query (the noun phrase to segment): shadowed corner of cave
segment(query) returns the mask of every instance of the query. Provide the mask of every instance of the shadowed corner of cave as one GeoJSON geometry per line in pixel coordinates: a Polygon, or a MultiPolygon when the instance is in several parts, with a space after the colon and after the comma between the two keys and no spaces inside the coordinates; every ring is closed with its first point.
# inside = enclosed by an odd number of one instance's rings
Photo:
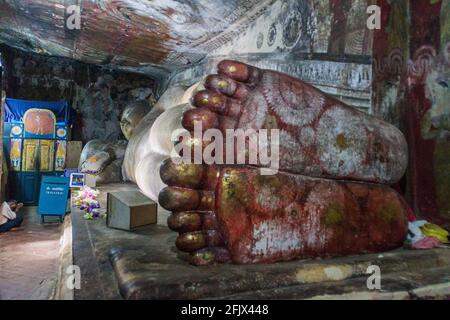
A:
{"type": "Polygon", "coordinates": [[[372,1],[370,11],[365,0],[296,0],[84,1],[69,6],[64,0],[26,2],[13,0],[0,2],[1,135],[0,290],[1,300],[244,299],[398,300],[449,299],[450,157],[450,7],[445,0],[372,1]],[[268,129],[269,148],[252,148],[249,136],[240,147],[221,137],[228,129],[254,129],[259,144],[261,129],[268,129]],[[245,163],[208,163],[205,156],[208,128],[217,147],[208,155],[215,160],[244,153],[245,163]],[[186,162],[191,151],[200,150],[200,163],[175,163],[179,149],[186,162]],[[201,124],[200,136],[186,136],[201,124]],[[256,162],[248,163],[254,150],[258,150],[256,162]]]}

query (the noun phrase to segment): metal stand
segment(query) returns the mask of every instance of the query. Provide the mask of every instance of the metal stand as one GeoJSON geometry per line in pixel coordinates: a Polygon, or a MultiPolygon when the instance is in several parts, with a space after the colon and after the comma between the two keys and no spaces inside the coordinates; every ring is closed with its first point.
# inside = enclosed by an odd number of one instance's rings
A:
{"type": "MultiPolygon", "coordinates": [[[[59,215],[59,222],[62,223],[64,222],[65,215],[59,215]]],[[[41,223],[44,223],[45,222],[45,218],[44,218],[46,215],[41,214],[41,218],[40,219],[41,223]]],[[[54,216],[53,214],[52,216],[54,216]]]]}

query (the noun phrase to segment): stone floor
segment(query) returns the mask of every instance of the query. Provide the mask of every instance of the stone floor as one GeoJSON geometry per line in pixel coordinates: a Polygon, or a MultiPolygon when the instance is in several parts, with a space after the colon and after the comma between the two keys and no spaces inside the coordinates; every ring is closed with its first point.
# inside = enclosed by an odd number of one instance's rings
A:
{"type": "MultiPolygon", "coordinates": [[[[80,267],[82,276],[82,288],[74,292],[75,299],[209,299],[213,298],[228,299],[408,299],[450,298],[450,248],[421,251],[401,249],[383,253],[352,256],[332,259],[300,260],[264,265],[252,265],[248,266],[226,265],[195,267],[188,264],[185,255],[179,252],[174,246],[176,234],[163,225],[166,218],[166,212],[159,212],[159,225],[151,225],[129,232],[107,228],[104,219],[84,221],[82,212],[72,209],[73,243],[73,251],[74,263],[80,267]],[[368,290],[366,268],[371,265],[378,265],[381,270],[381,290],[368,290]]],[[[135,185],[124,184],[100,187],[105,197],[107,191],[127,190],[136,189],[135,185]]]]}
{"type": "Polygon", "coordinates": [[[20,211],[24,218],[24,222],[19,230],[4,233],[0,233],[0,299],[4,300],[17,299],[23,300],[34,299],[49,299],[54,289],[59,266],[60,248],[60,240],[62,228],[62,224],[53,222],[52,217],[46,218],[46,224],[40,224],[40,217],[36,213],[36,207],[25,207],[20,211]]]}

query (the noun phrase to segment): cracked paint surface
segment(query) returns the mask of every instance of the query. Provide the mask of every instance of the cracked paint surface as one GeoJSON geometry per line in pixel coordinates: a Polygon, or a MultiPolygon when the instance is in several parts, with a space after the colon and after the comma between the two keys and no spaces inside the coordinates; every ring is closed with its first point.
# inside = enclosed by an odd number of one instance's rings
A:
{"type": "Polygon", "coordinates": [[[218,201],[217,216],[221,225],[232,260],[236,263],[256,263],[286,260],[298,256],[303,258],[321,256],[328,256],[384,250],[401,246],[406,232],[406,207],[402,197],[387,186],[318,179],[281,173],[271,178],[278,181],[280,188],[272,194],[276,201],[266,200],[271,203],[270,209],[258,200],[259,191],[253,186],[258,185],[257,169],[243,168],[224,168],[218,183],[216,197],[218,201]],[[340,211],[340,219],[330,222],[330,208],[340,211]],[[378,218],[386,207],[391,208],[388,219],[378,218]],[[239,192],[242,188],[246,193],[239,192]]]}
{"type": "Polygon", "coordinates": [[[410,163],[405,179],[397,188],[402,190],[411,206],[417,215],[441,224],[450,225],[450,208],[448,204],[450,193],[449,142],[449,121],[450,111],[449,78],[450,8],[448,1],[389,1],[381,0],[377,2],[382,8],[384,28],[374,34],[374,80],[373,85],[374,113],[395,124],[403,131],[408,142],[410,163]]]}

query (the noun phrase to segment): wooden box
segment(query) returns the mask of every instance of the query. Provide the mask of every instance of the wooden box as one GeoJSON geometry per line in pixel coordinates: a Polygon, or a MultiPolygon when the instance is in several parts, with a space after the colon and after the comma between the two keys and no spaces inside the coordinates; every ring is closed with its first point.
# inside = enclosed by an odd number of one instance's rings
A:
{"type": "Polygon", "coordinates": [[[156,203],[138,191],[122,191],[118,192],[112,192],[107,194],[107,227],[125,230],[132,230],[139,227],[151,224],[157,224],[157,203],[156,203]]]}

